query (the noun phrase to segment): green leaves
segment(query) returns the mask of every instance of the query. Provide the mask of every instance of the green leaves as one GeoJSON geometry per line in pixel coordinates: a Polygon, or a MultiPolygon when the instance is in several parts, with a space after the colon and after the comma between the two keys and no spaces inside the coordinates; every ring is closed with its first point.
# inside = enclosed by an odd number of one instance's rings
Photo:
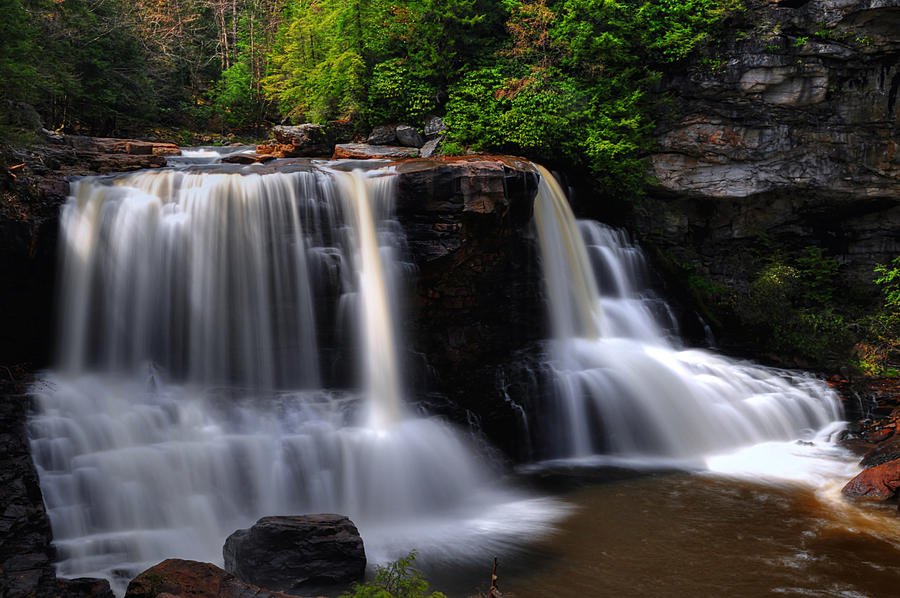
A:
{"type": "Polygon", "coordinates": [[[412,565],[417,555],[416,551],[412,551],[406,556],[386,566],[378,566],[374,581],[363,585],[355,584],[351,593],[344,593],[340,598],[447,598],[442,592],[429,592],[429,584],[412,565]]]}

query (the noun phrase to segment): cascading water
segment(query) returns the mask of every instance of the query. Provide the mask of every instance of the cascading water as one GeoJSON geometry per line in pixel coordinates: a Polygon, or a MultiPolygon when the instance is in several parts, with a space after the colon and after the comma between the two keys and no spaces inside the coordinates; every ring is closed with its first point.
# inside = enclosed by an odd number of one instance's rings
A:
{"type": "Polygon", "coordinates": [[[40,412],[29,422],[32,447],[54,533],[60,576],[105,576],[118,587],[142,569],[168,557],[220,561],[224,538],[264,515],[338,511],[351,516],[361,529],[370,561],[379,562],[417,548],[425,554],[435,546],[442,555],[476,556],[519,534],[534,536],[561,511],[554,504],[485,488],[486,470],[453,430],[438,420],[408,417],[404,411],[395,335],[393,283],[401,276],[402,264],[395,258],[403,241],[390,219],[393,178],[384,172],[348,173],[325,165],[262,174],[256,167],[166,170],[78,181],[62,214],[62,324],[59,371],[46,374],[34,387],[40,412]],[[490,523],[499,519],[514,521],[498,529],[490,523]]]}
{"type": "Polygon", "coordinates": [[[625,234],[592,221],[576,221],[556,180],[541,167],[541,181],[535,204],[535,217],[554,337],[551,350],[554,405],[546,421],[552,457],[583,457],[602,453],[628,457],[694,459],[765,442],[807,439],[838,421],[842,414],[835,393],[825,384],[809,376],[728,359],[703,350],[677,349],[666,329],[674,330],[674,320],[665,302],[641,288],[647,269],[640,249],[628,241],[625,234]]]}

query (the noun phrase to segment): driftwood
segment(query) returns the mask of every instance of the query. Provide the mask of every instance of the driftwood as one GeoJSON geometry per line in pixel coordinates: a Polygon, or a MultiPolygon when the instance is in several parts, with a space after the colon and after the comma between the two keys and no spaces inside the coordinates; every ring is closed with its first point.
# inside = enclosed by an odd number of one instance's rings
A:
{"type": "MultiPolygon", "coordinates": [[[[490,585],[487,593],[479,592],[479,593],[468,598],[504,598],[503,594],[500,591],[497,586],[498,578],[497,572],[498,564],[498,559],[494,557],[493,562],[490,585]]],[[[511,595],[505,598],[515,598],[511,595]]]]}

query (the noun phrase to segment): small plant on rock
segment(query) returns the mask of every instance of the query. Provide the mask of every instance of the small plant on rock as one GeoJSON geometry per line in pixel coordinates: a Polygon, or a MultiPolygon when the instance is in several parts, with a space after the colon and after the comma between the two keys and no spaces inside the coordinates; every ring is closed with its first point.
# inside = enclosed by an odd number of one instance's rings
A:
{"type": "Polygon", "coordinates": [[[417,555],[417,551],[412,551],[406,556],[386,566],[377,566],[375,580],[364,584],[354,584],[351,592],[343,594],[340,598],[447,598],[442,592],[429,592],[429,585],[419,571],[412,567],[417,555]]]}

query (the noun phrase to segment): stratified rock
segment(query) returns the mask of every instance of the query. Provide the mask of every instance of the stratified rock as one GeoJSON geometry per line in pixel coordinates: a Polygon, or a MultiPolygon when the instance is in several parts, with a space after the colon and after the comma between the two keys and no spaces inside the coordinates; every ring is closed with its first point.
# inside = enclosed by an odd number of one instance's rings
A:
{"type": "Polygon", "coordinates": [[[350,143],[352,144],[337,144],[334,149],[333,159],[401,159],[418,157],[419,153],[418,149],[414,148],[350,143]]]}
{"type": "Polygon", "coordinates": [[[397,137],[396,128],[392,125],[376,126],[367,139],[367,143],[373,145],[390,145],[397,142],[397,137]]]}
{"type": "Polygon", "coordinates": [[[881,501],[889,499],[895,495],[900,486],[900,460],[894,460],[865,470],[854,478],[842,489],[842,493],[849,498],[881,501]]]}
{"type": "Polygon", "coordinates": [[[276,157],[306,157],[321,156],[326,157],[332,153],[334,145],[334,138],[327,126],[310,123],[293,126],[277,126],[273,128],[272,133],[279,146],[280,154],[276,157]]]}
{"type": "Polygon", "coordinates": [[[498,373],[516,351],[547,336],[541,285],[534,244],[528,237],[538,177],[531,163],[511,157],[474,157],[446,157],[405,161],[397,166],[396,216],[406,231],[410,256],[418,270],[410,323],[416,351],[426,356],[430,371],[436,373],[430,387],[445,391],[454,407],[440,410],[440,414],[465,422],[466,412],[478,414],[484,432],[510,455],[530,443],[517,426],[522,414],[506,393],[498,373]]]}
{"type": "Polygon", "coordinates": [[[841,262],[841,276],[870,286],[873,263],[888,263],[900,249],[900,228],[890,225],[900,217],[900,61],[895,60],[900,47],[900,3],[861,0],[811,0],[791,3],[761,2],[748,4],[747,20],[758,25],[748,35],[722,43],[690,68],[669,70],[660,86],[674,99],[673,117],[658,119],[657,146],[649,161],[651,207],[645,206],[646,221],[639,224],[639,234],[680,259],[697,262],[698,271],[729,284],[748,285],[758,269],[747,268],[746,251],[762,231],[769,239],[798,248],[811,245],[827,248],[841,262]]]}
{"type": "Polygon", "coordinates": [[[425,144],[425,138],[413,127],[406,125],[398,125],[395,130],[397,140],[402,146],[420,148],[425,144]]]}
{"type": "Polygon", "coordinates": [[[443,135],[448,131],[448,127],[440,117],[434,116],[427,120],[424,129],[425,138],[431,139],[439,135],[443,135]]]}
{"type": "Polygon", "coordinates": [[[11,389],[0,386],[0,589],[3,596],[22,596],[47,595],[50,588],[55,588],[50,523],[45,511],[36,470],[31,459],[29,443],[25,431],[25,422],[28,402],[24,396],[5,395],[11,389]]]}
{"type": "Polygon", "coordinates": [[[226,569],[244,581],[268,588],[291,592],[299,590],[345,586],[361,579],[365,571],[366,559],[362,540],[355,525],[346,516],[331,514],[317,514],[298,516],[274,516],[261,518],[251,528],[236,531],[227,539],[223,550],[226,569]]]}
{"type": "Polygon", "coordinates": [[[176,559],[168,559],[146,570],[130,582],[124,598],[165,598],[169,596],[181,598],[296,598],[284,594],[263,589],[244,582],[226,571],[210,563],[176,559]]]}

